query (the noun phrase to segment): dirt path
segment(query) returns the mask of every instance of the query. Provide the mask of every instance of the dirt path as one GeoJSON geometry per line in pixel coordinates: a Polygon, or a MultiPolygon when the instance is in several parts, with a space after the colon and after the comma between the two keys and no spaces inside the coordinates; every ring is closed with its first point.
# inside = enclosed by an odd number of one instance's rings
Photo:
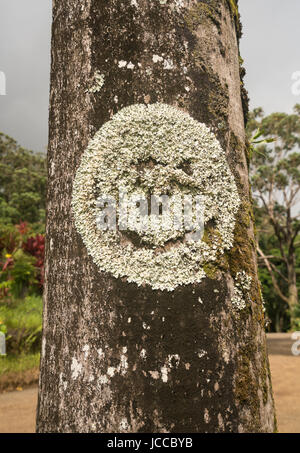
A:
{"type": "Polygon", "coordinates": [[[272,334],[268,336],[268,342],[269,356],[273,387],[278,423],[278,428],[280,433],[300,433],[300,356],[293,356],[291,353],[291,348],[293,341],[290,334],[272,334]]]}
{"type": "Polygon", "coordinates": [[[0,433],[33,433],[35,430],[35,415],[37,400],[37,388],[35,387],[20,391],[16,391],[0,394],[0,433]]]}
{"type": "MultiPolygon", "coordinates": [[[[300,356],[296,357],[291,354],[291,346],[293,342],[290,334],[272,334],[268,336],[268,345],[275,401],[276,405],[279,432],[284,433],[300,433],[300,356]]],[[[18,392],[17,391],[0,394],[0,433],[27,433],[34,432],[35,428],[35,415],[37,399],[37,388],[35,387],[18,392]]]]}

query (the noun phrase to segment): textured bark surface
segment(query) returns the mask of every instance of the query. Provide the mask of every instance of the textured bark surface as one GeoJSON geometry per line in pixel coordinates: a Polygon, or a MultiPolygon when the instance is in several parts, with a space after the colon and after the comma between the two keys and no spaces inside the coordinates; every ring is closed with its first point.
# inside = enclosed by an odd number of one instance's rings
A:
{"type": "Polygon", "coordinates": [[[270,432],[275,429],[274,409],[264,330],[263,308],[257,276],[254,234],[244,129],[245,94],[241,89],[238,43],[239,26],[233,1],[167,1],[164,6],[159,0],[82,0],[53,0],[52,58],[50,109],[50,137],[48,157],[49,186],[48,195],[44,325],[37,427],[38,432],[270,432]],[[172,292],[154,291],[149,287],[139,287],[101,272],[88,256],[80,236],[76,232],[70,206],[73,180],[83,152],[94,133],[121,108],[136,103],[153,103],[157,101],[176,106],[213,129],[222,145],[238,187],[242,203],[236,225],[234,246],[210,271],[209,276],[202,283],[178,288],[172,292]],[[235,274],[243,270],[252,277],[251,302],[244,311],[234,311],[231,303],[235,274]],[[100,93],[89,93],[97,70],[106,77],[100,93]],[[134,68],[120,67],[119,61],[131,62],[134,68]],[[167,63],[154,62],[153,55],[162,56],[167,63]]]}

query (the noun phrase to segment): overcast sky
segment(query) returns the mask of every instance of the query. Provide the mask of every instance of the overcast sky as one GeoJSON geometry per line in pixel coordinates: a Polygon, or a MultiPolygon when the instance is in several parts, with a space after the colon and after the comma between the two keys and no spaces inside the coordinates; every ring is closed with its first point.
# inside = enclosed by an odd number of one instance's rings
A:
{"type": "MultiPolygon", "coordinates": [[[[50,50],[51,0],[0,0],[0,71],[5,72],[7,84],[5,96],[0,96],[0,131],[12,136],[23,146],[35,150],[45,150],[47,142],[47,129],[48,105],[50,50]]],[[[247,71],[246,85],[251,99],[251,108],[262,106],[267,114],[276,111],[291,112],[294,104],[300,101],[300,96],[293,95],[291,90],[293,73],[300,70],[300,29],[299,25],[300,11],[300,0],[240,0],[240,10],[242,17],[244,34],[241,44],[241,51],[247,71]]]]}

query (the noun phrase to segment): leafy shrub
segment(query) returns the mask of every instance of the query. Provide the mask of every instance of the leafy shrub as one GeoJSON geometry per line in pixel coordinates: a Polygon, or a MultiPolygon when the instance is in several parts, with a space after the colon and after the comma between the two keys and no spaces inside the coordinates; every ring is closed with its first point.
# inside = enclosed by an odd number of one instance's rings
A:
{"type": "Polygon", "coordinates": [[[23,243],[23,249],[32,256],[36,258],[36,262],[35,265],[38,269],[38,279],[41,287],[43,285],[44,261],[45,236],[38,234],[37,235],[33,237],[29,237],[26,242],[23,243]]]}
{"type": "Polygon", "coordinates": [[[43,283],[44,257],[44,236],[40,234],[33,235],[31,227],[24,221],[13,227],[4,227],[0,225],[0,300],[6,298],[12,297],[17,298],[24,297],[27,295],[40,294],[42,289],[43,283]]]}
{"type": "Polygon", "coordinates": [[[0,332],[6,334],[7,332],[7,328],[2,319],[0,317],[0,332]]]}
{"type": "Polygon", "coordinates": [[[0,304],[0,319],[6,327],[7,333],[7,352],[11,354],[17,354],[38,351],[41,343],[42,319],[42,299],[38,296],[29,296],[23,299],[16,299],[12,301],[0,304]]]}
{"type": "Polygon", "coordinates": [[[12,255],[5,254],[6,260],[3,266],[0,277],[0,283],[10,291],[5,294],[7,297],[9,295],[17,298],[25,296],[28,292],[30,293],[34,292],[34,287],[37,283],[37,269],[35,265],[36,259],[33,257],[27,254],[21,249],[17,249],[12,255]]]}
{"type": "Polygon", "coordinates": [[[6,225],[1,222],[2,219],[0,217],[0,251],[3,255],[6,253],[10,254],[15,250],[22,240],[21,236],[18,230],[15,225],[6,225]]]}
{"type": "Polygon", "coordinates": [[[42,232],[44,230],[45,210],[46,172],[45,154],[32,152],[23,148],[12,138],[0,132],[0,221],[4,225],[13,225],[23,220],[29,222],[42,232]]]}
{"type": "Polygon", "coordinates": [[[298,304],[294,309],[293,317],[292,330],[295,331],[300,331],[300,304],[298,304]]]}

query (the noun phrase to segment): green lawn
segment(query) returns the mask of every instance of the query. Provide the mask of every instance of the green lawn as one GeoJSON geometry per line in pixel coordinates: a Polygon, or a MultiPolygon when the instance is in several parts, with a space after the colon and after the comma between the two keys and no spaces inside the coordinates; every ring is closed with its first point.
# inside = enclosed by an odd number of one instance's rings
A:
{"type": "Polygon", "coordinates": [[[40,353],[32,353],[30,354],[14,356],[0,356],[0,376],[10,373],[21,373],[25,371],[39,367],[40,353]]]}

